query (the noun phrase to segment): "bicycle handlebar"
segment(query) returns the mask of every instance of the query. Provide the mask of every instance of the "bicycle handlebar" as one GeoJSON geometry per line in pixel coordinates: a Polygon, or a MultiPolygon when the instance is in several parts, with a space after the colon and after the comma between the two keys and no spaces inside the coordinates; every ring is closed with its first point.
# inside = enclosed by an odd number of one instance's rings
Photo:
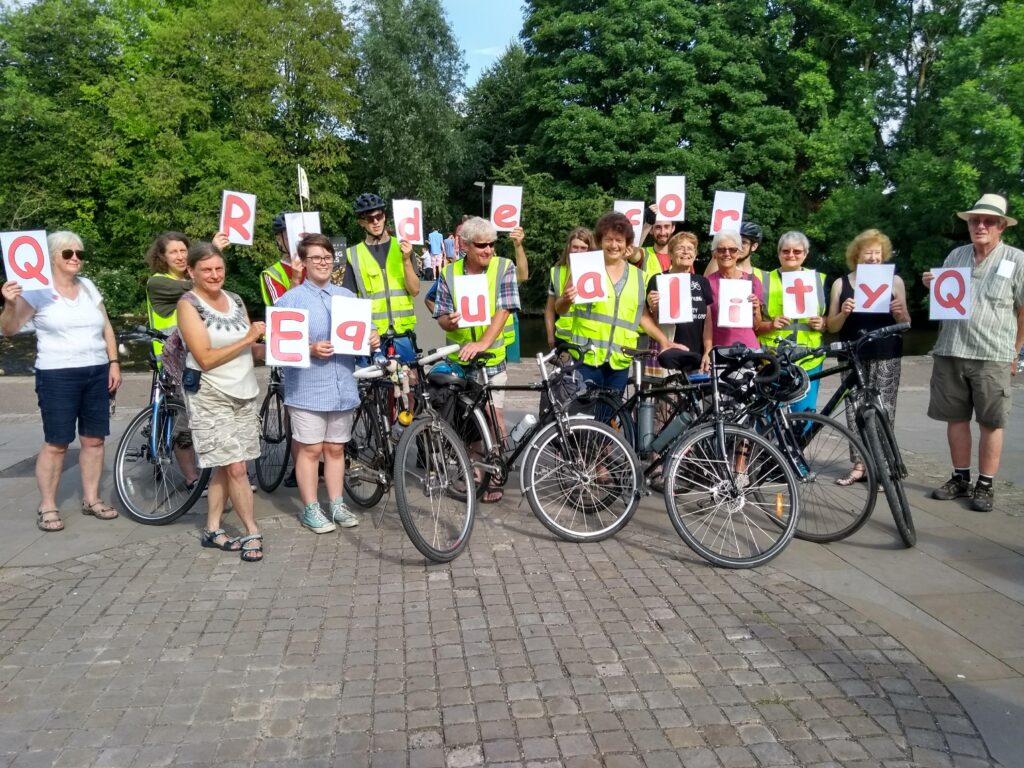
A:
{"type": "Polygon", "coordinates": [[[856,339],[851,341],[842,341],[832,342],[828,347],[829,350],[835,352],[845,352],[849,350],[857,350],[865,344],[898,334],[902,334],[911,328],[911,323],[905,322],[882,327],[871,331],[862,331],[860,336],[856,339]]]}
{"type": "Polygon", "coordinates": [[[422,365],[426,365],[442,359],[454,353],[459,351],[460,347],[458,344],[452,344],[429,351],[419,358],[418,362],[422,365]]]}
{"type": "Polygon", "coordinates": [[[741,344],[735,344],[730,347],[715,347],[713,351],[716,356],[724,358],[728,363],[729,367],[738,368],[747,363],[765,362],[769,364],[767,373],[759,372],[752,378],[755,384],[768,384],[778,380],[781,371],[781,367],[778,358],[774,353],[751,349],[741,344]]]}

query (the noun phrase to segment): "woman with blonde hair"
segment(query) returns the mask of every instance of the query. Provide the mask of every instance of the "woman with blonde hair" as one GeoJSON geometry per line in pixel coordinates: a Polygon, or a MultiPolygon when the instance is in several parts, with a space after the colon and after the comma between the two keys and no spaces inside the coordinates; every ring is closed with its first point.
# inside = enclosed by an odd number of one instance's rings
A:
{"type": "Polygon", "coordinates": [[[558,340],[570,341],[572,326],[572,308],[571,305],[564,315],[558,315],[555,310],[555,302],[564,291],[565,285],[570,276],[569,255],[573,253],[586,252],[596,250],[593,233],[587,227],[577,227],[569,233],[563,252],[550,271],[547,302],[543,313],[549,348],[553,348],[558,340]]]}

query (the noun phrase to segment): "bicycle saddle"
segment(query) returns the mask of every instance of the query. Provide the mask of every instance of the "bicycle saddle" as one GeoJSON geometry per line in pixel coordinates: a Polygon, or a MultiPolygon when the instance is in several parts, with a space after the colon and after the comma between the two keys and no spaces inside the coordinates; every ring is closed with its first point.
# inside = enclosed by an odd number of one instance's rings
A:
{"type": "Polygon", "coordinates": [[[699,369],[701,361],[701,356],[694,352],[675,349],[671,349],[661,352],[658,356],[658,361],[662,367],[671,370],[685,372],[693,371],[699,369]]]}

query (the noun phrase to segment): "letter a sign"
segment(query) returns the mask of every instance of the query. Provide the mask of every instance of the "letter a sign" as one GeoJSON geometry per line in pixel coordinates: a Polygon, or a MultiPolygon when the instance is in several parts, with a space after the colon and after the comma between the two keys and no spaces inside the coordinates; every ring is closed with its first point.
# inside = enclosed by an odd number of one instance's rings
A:
{"type": "Polygon", "coordinates": [[[21,285],[24,291],[48,290],[52,288],[52,276],[45,231],[26,231],[22,232],[0,232],[0,238],[4,259],[4,264],[8,278],[21,285]]]}
{"type": "Polygon", "coordinates": [[[574,304],[585,304],[598,302],[608,298],[603,251],[592,251],[570,254],[570,266],[571,278],[577,294],[574,304]]]}
{"type": "Polygon", "coordinates": [[[489,289],[487,274],[455,275],[454,295],[456,299],[456,310],[461,316],[458,326],[464,328],[489,325],[491,321],[489,289]]]}
{"type": "Polygon", "coordinates": [[[219,231],[227,234],[229,243],[243,245],[253,245],[256,208],[256,195],[225,190],[222,194],[222,205],[219,231]]]}

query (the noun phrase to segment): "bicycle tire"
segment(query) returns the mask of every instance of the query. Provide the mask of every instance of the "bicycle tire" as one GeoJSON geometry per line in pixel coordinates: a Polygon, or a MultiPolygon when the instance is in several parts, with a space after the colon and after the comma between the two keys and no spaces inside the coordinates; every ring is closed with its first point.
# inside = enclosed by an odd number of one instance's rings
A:
{"type": "Polygon", "coordinates": [[[873,455],[881,484],[899,535],[907,549],[916,545],[916,530],[913,522],[911,508],[905,493],[899,458],[894,454],[895,444],[888,423],[882,424],[880,420],[889,418],[884,413],[877,410],[875,406],[868,404],[863,413],[863,427],[869,449],[873,455]]]}
{"type": "Polygon", "coordinates": [[[118,443],[115,453],[113,474],[117,496],[127,516],[137,522],[148,525],[166,525],[181,517],[198,501],[207,485],[211,474],[211,469],[198,470],[197,483],[189,488],[180,469],[180,458],[175,453],[175,446],[181,444],[189,433],[187,416],[183,404],[165,401],[160,407],[162,426],[168,431],[168,439],[157,441],[158,455],[154,457],[151,449],[152,407],[147,407],[132,419],[118,443]]]}
{"type": "Polygon", "coordinates": [[[874,509],[877,498],[878,475],[862,442],[845,424],[813,412],[787,414],[788,430],[778,425],[772,434],[786,443],[783,451],[797,462],[794,468],[799,487],[800,509],[795,537],[800,539],[820,543],[839,541],[853,534],[865,524],[874,509]],[[851,469],[854,456],[859,456],[865,467],[865,479],[845,486],[837,484],[851,469]]]}
{"type": "Polygon", "coordinates": [[[587,419],[572,419],[565,425],[565,439],[558,423],[552,423],[536,434],[526,450],[522,471],[523,491],[533,512],[546,528],[560,538],[572,542],[599,541],[612,536],[627,524],[637,509],[640,498],[640,468],[635,454],[619,433],[605,423],[587,419]]]}
{"type": "Polygon", "coordinates": [[[377,397],[367,392],[355,414],[350,440],[345,447],[345,465],[344,486],[346,497],[356,505],[364,509],[376,506],[390,486],[391,466],[391,447],[388,443],[388,436],[383,434],[377,397]]]}
{"type": "Polygon", "coordinates": [[[265,397],[260,410],[260,455],[255,461],[256,478],[260,489],[268,493],[275,491],[285,477],[289,461],[291,442],[290,420],[283,399],[283,395],[280,389],[272,388],[265,397]]]}
{"type": "MultiPolygon", "coordinates": [[[[479,499],[484,495],[492,482],[492,473],[483,466],[496,452],[495,441],[488,423],[487,417],[481,407],[474,407],[472,399],[459,395],[454,403],[450,418],[446,421],[460,439],[470,458],[474,473],[475,492],[479,499]],[[482,447],[476,452],[471,447],[478,444],[482,447]],[[481,461],[473,461],[476,454],[480,456],[481,461]]],[[[459,491],[453,489],[452,493],[455,498],[464,500],[464,495],[459,491]]]]}
{"type": "Polygon", "coordinates": [[[800,506],[797,479],[782,452],[770,441],[753,431],[733,425],[710,425],[684,435],[670,457],[665,470],[665,499],[669,517],[676,531],[692,550],[714,565],[735,569],[755,567],[767,563],[782,552],[796,532],[800,506]],[[721,454],[717,429],[723,429],[726,455],[721,454]],[[734,468],[742,458],[747,471],[737,474],[734,468]]]}
{"type": "Polygon", "coordinates": [[[453,488],[472,489],[473,473],[468,453],[458,436],[448,423],[427,413],[413,422],[403,433],[395,452],[395,495],[400,518],[408,536],[417,550],[430,560],[440,563],[450,562],[460,555],[468,544],[478,503],[475,493],[463,491],[461,499],[452,494],[453,488]]]}

